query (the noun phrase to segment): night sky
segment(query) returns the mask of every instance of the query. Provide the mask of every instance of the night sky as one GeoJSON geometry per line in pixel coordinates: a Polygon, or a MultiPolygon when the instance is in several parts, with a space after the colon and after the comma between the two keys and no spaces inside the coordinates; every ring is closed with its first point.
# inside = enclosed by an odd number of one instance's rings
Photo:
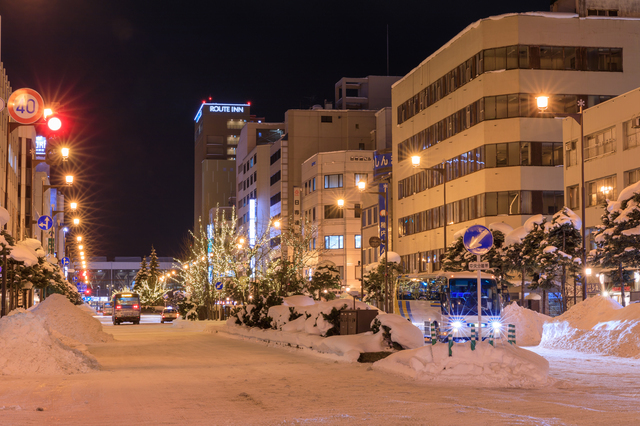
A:
{"type": "MultiPolygon", "coordinates": [[[[154,245],[159,256],[176,256],[193,222],[193,119],[203,99],[224,103],[252,102],[251,112],[270,121],[283,121],[286,109],[307,108],[326,99],[334,102],[334,85],[340,78],[387,74],[387,24],[389,31],[389,75],[404,75],[468,25],[481,18],[505,13],[549,10],[549,0],[443,1],[243,1],[197,0],[188,1],[86,0],[0,0],[1,32],[0,56],[14,89],[29,87],[41,92],[46,103],[59,102],[70,123],[69,137],[73,160],[58,173],[69,169],[76,175],[76,184],[66,194],[81,201],[84,230],[93,256],[145,256],[154,245]]],[[[63,183],[54,175],[53,184],[63,183]]]]}

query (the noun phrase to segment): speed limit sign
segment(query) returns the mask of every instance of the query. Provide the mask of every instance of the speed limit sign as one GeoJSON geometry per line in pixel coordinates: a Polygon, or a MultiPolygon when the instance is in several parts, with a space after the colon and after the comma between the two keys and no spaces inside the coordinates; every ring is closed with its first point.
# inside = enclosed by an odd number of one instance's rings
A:
{"type": "Polygon", "coordinates": [[[43,99],[39,93],[32,89],[26,88],[22,88],[13,92],[9,99],[7,104],[9,113],[16,122],[23,124],[31,124],[37,121],[42,117],[44,110],[44,103],[43,99]]]}

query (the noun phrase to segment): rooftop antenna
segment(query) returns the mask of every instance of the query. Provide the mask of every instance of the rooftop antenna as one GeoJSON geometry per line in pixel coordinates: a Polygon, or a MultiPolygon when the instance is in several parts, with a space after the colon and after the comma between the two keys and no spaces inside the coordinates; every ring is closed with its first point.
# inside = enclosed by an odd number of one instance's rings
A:
{"type": "Polygon", "coordinates": [[[386,27],[387,33],[387,70],[387,76],[389,76],[389,34],[388,23],[386,27]]]}

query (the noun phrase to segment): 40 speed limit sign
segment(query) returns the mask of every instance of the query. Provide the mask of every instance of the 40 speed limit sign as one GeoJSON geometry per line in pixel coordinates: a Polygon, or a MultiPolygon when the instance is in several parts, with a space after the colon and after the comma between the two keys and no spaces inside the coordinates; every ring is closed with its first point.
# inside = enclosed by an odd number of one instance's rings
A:
{"type": "Polygon", "coordinates": [[[22,88],[13,92],[8,101],[7,105],[10,116],[17,122],[23,124],[31,124],[37,121],[42,117],[44,110],[44,102],[42,97],[39,93],[32,89],[26,88],[22,88]]]}

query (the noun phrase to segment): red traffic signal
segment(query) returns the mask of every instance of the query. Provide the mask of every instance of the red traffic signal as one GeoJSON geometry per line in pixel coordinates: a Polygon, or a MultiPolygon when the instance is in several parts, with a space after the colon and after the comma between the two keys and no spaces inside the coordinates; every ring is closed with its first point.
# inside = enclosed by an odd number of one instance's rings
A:
{"type": "Polygon", "coordinates": [[[91,294],[91,290],[90,289],[86,289],[85,291],[85,295],[89,295],[91,294]]]}

